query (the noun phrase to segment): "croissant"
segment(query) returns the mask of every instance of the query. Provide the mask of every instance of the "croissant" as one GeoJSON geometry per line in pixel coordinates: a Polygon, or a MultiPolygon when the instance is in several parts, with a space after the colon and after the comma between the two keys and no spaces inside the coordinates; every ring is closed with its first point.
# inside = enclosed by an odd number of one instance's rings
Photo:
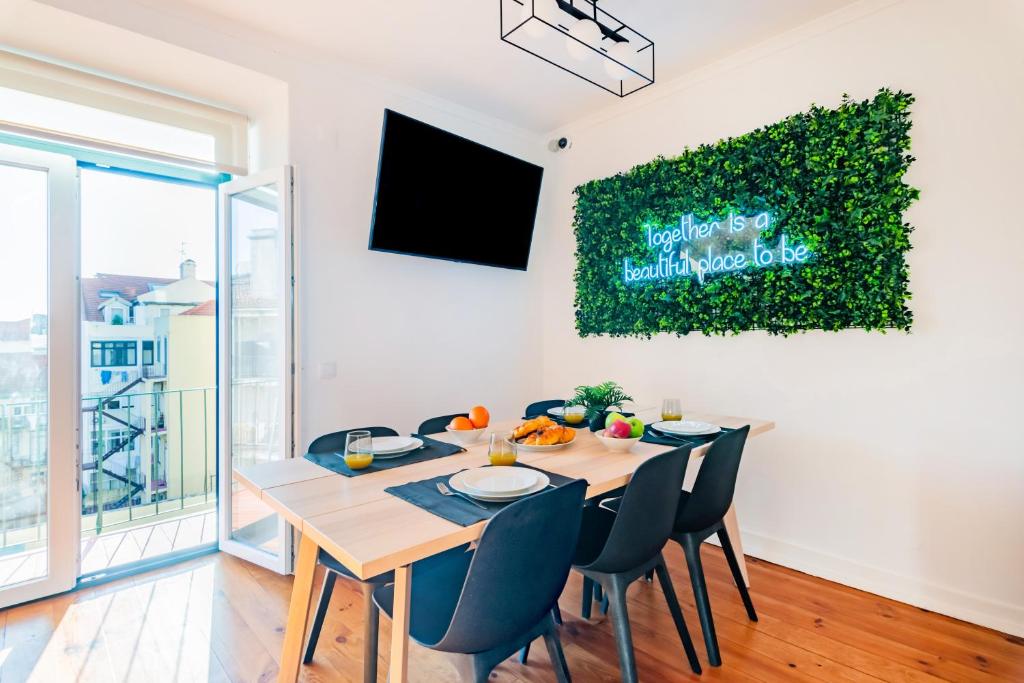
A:
{"type": "Polygon", "coordinates": [[[541,416],[528,420],[513,430],[511,436],[512,440],[518,440],[539,430],[554,424],[553,420],[546,416],[541,416]]]}
{"type": "Polygon", "coordinates": [[[559,444],[563,435],[564,427],[557,425],[553,425],[544,428],[536,433],[536,445],[546,446],[559,444]]]}
{"type": "Polygon", "coordinates": [[[563,427],[562,434],[559,443],[568,443],[574,440],[575,436],[576,430],[570,427],[563,427]]]}

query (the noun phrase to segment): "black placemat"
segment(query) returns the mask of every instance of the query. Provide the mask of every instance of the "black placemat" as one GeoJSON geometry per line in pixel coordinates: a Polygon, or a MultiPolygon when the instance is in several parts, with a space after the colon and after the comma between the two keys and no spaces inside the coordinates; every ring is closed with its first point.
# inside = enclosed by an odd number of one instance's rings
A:
{"type": "Polygon", "coordinates": [[[641,438],[641,442],[677,447],[689,445],[696,448],[711,442],[720,436],[734,430],[732,428],[720,427],[721,431],[711,435],[695,436],[672,436],[660,433],[653,429],[650,425],[646,425],[644,434],[641,438]]]}
{"type": "Polygon", "coordinates": [[[418,434],[411,434],[425,443],[423,447],[402,457],[382,459],[375,458],[373,462],[369,467],[359,470],[353,470],[346,465],[342,453],[308,453],[304,455],[306,459],[330,470],[348,477],[353,477],[379,471],[392,469],[416,463],[465,452],[466,448],[437,440],[418,434]]]}
{"type": "MultiPolygon", "coordinates": [[[[562,417],[553,415],[546,413],[540,413],[529,416],[524,416],[521,420],[530,420],[538,417],[545,416],[551,419],[557,424],[574,428],[589,429],[589,421],[585,419],[583,421],[575,423],[569,423],[562,417]]],[[[623,417],[633,417],[635,413],[622,412],[623,417]]]]}
{"type": "MultiPolygon", "coordinates": [[[[461,526],[469,526],[481,521],[488,520],[511,503],[492,503],[479,501],[484,508],[479,507],[458,495],[444,496],[437,490],[437,483],[442,482],[446,484],[455,473],[451,473],[431,478],[386,488],[385,491],[410,503],[461,526]]],[[[549,477],[552,486],[560,486],[575,480],[571,478],[517,462],[516,467],[524,467],[542,472],[549,477]]]]}

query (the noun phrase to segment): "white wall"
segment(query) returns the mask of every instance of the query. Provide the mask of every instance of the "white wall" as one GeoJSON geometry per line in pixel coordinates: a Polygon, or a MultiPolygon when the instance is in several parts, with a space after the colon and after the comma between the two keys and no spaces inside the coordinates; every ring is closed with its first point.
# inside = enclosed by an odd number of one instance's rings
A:
{"type": "Polygon", "coordinates": [[[576,383],[614,378],[648,403],[678,394],[691,409],[776,419],[778,431],[752,441],[743,466],[736,501],[748,553],[922,606],[1020,634],[1024,632],[1024,450],[1018,437],[1022,407],[1024,324],[1018,299],[1024,255],[1024,237],[1012,206],[1020,192],[1020,156],[1024,149],[1024,53],[1020,48],[1023,4],[1008,0],[968,3],[952,0],[866,1],[670,84],[663,84],[610,112],[567,128],[576,145],[560,162],[559,177],[548,185],[547,235],[544,290],[547,303],[562,314],[545,318],[543,394],[562,394],[576,383]],[[882,85],[915,93],[913,112],[913,165],[908,180],[923,192],[907,217],[916,228],[909,260],[916,322],[912,333],[815,332],[784,338],[753,332],[727,338],[660,336],[651,341],[576,337],[571,312],[573,293],[572,187],[649,160],[771,123],[814,104],[837,105],[843,92],[867,99],[882,85]]]}
{"type": "MultiPolygon", "coordinates": [[[[23,8],[12,16],[38,36],[30,47],[43,54],[52,50],[38,28],[48,23],[76,36],[78,55],[87,55],[89,65],[111,71],[108,51],[91,52],[82,31],[102,33],[106,45],[129,44],[137,51],[157,50],[163,63],[146,62],[148,78],[133,72],[133,78],[159,83],[193,79],[195,91],[205,93],[216,84],[232,92],[233,64],[283,83],[288,113],[282,116],[260,100],[243,108],[251,114],[262,142],[275,148],[255,169],[287,161],[295,166],[299,255],[301,362],[301,448],[322,433],[356,425],[385,424],[404,430],[414,430],[424,418],[486,404],[494,415],[518,415],[526,403],[537,398],[540,382],[539,268],[521,272],[372,252],[367,249],[384,109],[388,107],[541,165],[549,159],[540,138],[506,123],[347,66],[298,46],[257,34],[207,14],[197,15],[184,6],[150,5],[118,0],[49,0],[43,5],[27,0],[16,0],[23,8]],[[336,363],[337,378],[319,379],[323,363],[336,363]],[[87,15],[96,26],[83,26],[79,17],[64,10],[87,15]]],[[[65,40],[60,58],[83,62],[65,40]]],[[[20,30],[0,31],[0,41],[19,42],[20,30]]]]}

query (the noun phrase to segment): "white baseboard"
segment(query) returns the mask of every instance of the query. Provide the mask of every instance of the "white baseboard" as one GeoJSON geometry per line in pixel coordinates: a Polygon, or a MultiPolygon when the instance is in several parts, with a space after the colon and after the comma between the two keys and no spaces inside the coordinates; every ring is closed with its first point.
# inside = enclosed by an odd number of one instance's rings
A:
{"type": "Polygon", "coordinates": [[[982,597],[863,564],[743,529],[742,543],[745,554],[825,579],[1006,633],[1024,637],[1024,606],[1004,604],[982,597]]]}

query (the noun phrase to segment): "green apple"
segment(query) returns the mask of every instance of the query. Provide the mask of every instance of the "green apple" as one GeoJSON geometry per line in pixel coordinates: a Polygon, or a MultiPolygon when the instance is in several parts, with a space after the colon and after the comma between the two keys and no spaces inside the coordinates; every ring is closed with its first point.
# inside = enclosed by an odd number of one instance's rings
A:
{"type": "Polygon", "coordinates": [[[631,432],[630,437],[632,438],[641,437],[644,433],[645,426],[643,421],[639,418],[634,416],[626,419],[626,421],[631,425],[631,432]]]}
{"type": "Polygon", "coordinates": [[[605,421],[605,429],[609,428],[615,421],[626,421],[627,419],[621,414],[616,412],[612,412],[607,415],[605,421]]]}

